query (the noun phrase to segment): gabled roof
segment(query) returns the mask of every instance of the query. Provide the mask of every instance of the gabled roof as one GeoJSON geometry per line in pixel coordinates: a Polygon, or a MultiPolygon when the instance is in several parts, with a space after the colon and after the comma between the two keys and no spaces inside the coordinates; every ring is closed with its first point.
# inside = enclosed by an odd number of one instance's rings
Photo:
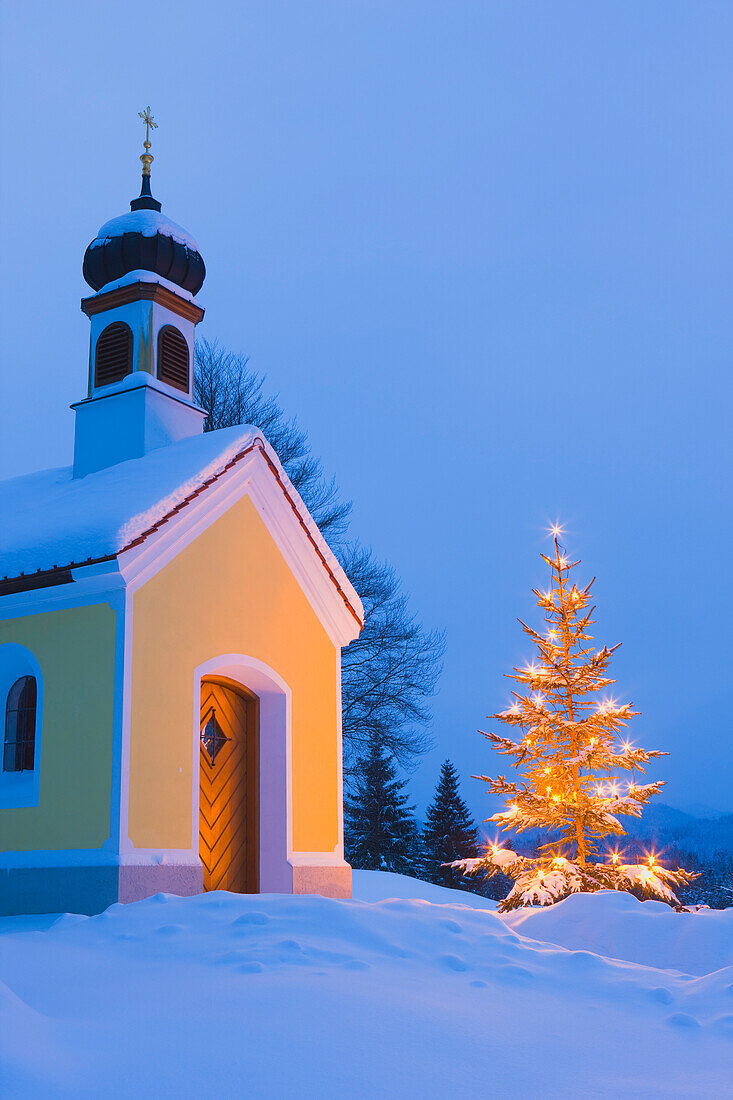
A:
{"type": "Polygon", "coordinates": [[[273,479],[287,500],[313,550],[347,608],[361,627],[364,614],[358,597],[273,451],[257,428],[237,426],[191,437],[141,456],[75,479],[70,467],[44,471],[0,482],[0,592],[4,583],[19,578],[43,580],[43,574],[108,561],[144,543],[195,500],[230,475],[245,458],[258,450],[270,470],[273,479]]]}

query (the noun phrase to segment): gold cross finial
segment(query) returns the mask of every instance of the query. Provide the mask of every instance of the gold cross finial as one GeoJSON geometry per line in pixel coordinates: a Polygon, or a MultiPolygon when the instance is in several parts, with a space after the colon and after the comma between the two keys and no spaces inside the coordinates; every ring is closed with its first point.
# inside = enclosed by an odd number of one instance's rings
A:
{"type": "Polygon", "coordinates": [[[144,143],[145,152],[140,158],[143,164],[143,176],[150,176],[150,166],[154,158],[148,153],[151,146],[149,139],[150,129],[157,129],[157,124],[152,116],[150,106],[147,106],[143,112],[138,112],[139,116],[146,126],[146,137],[144,143]]]}

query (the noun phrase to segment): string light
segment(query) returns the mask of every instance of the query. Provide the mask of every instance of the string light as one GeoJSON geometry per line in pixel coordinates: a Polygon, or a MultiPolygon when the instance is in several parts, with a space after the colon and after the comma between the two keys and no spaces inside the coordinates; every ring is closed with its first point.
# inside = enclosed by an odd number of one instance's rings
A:
{"type": "MultiPolygon", "coordinates": [[[[683,870],[654,872],[659,865],[653,852],[635,857],[610,847],[612,835],[624,832],[610,813],[636,811],[656,791],[654,786],[635,785],[637,764],[648,759],[648,753],[632,745],[625,726],[635,714],[629,703],[620,703],[608,694],[608,662],[612,649],[596,646],[589,632],[590,584],[581,589],[569,579],[575,566],[564,546],[556,545],[556,557],[545,556],[553,574],[547,588],[534,590],[545,621],[540,630],[525,626],[536,644],[535,659],[514,668],[514,678],[524,687],[510,695],[504,717],[517,716],[518,737],[516,743],[490,734],[498,751],[513,757],[523,782],[519,785],[502,776],[491,781],[491,790],[508,798],[523,798],[521,809],[515,800],[494,818],[509,832],[553,823],[567,840],[568,858],[544,853],[534,858],[511,855],[495,862],[490,873],[506,869],[515,886],[500,908],[560,900],[574,887],[581,891],[597,889],[600,880],[594,868],[612,868],[606,880],[620,889],[631,889],[634,882],[650,895],[670,900],[669,884],[690,882],[690,875],[683,870]],[[606,852],[599,852],[594,841],[606,837],[606,852]],[[558,872],[567,865],[570,873],[558,872]],[[548,813],[549,800],[555,808],[548,813]],[[545,783],[545,800],[540,794],[545,783]],[[623,776],[631,772],[632,782],[623,776]]],[[[558,540],[563,528],[556,522],[549,531],[558,540]]],[[[500,851],[498,842],[491,845],[491,857],[500,851]]]]}

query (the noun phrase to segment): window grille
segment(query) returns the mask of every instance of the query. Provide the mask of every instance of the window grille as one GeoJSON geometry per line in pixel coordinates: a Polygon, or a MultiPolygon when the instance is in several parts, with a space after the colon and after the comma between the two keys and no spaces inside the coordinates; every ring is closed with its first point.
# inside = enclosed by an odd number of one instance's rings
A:
{"type": "Polygon", "coordinates": [[[96,342],[95,359],[95,386],[105,386],[119,381],[132,371],[132,331],[125,322],[116,322],[106,327],[96,342]]]}
{"type": "Polygon", "coordinates": [[[219,752],[230,739],[224,733],[216,717],[215,710],[212,708],[210,712],[210,716],[201,730],[201,742],[208,754],[211,764],[213,765],[219,752]]]}
{"type": "Polygon", "coordinates": [[[179,330],[172,326],[166,324],[158,333],[158,347],[157,378],[184,392],[189,393],[189,350],[187,342],[179,330]]]}
{"type": "Polygon", "coordinates": [[[18,679],[11,687],[7,698],[5,716],[5,731],[3,753],[3,771],[8,772],[20,772],[34,769],[37,688],[36,679],[32,676],[25,676],[18,679]]]}

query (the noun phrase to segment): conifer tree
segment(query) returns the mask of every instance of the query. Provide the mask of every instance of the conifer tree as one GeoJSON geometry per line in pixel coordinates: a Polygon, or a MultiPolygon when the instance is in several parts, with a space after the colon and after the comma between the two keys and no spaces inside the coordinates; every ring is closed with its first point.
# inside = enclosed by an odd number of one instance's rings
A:
{"type": "Polygon", "coordinates": [[[424,873],[428,880],[440,885],[463,888],[468,887],[460,871],[448,865],[459,859],[474,857],[478,850],[478,836],[475,822],[466,804],[460,796],[458,773],[450,760],[446,759],[442,766],[433,801],[427,810],[425,826],[423,831],[424,873]]]}
{"type": "Polygon", "coordinates": [[[626,835],[618,816],[640,817],[643,806],[662,789],[663,782],[637,783],[648,762],[667,753],[635,747],[625,737],[626,726],[637,714],[630,705],[599,694],[615,682],[606,672],[615,647],[596,650],[590,644],[593,607],[589,607],[592,582],[580,589],[570,579],[570,571],[580,563],[570,563],[559,543],[560,528],[554,528],[554,557],[541,556],[551,569],[551,583],[547,591],[533,590],[548,627],[544,634],[518,621],[537,648],[539,660],[514,670],[512,677],[520,686],[509,709],[492,717],[517,732],[513,737],[484,733],[498,753],[513,759],[520,781],[482,776],[491,793],[507,796],[507,809],[487,819],[506,831],[520,832],[537,827],[547,830],[552,840],[540,848],[537,858],[527,858],[493,844],[481,858],[460,862],[466,874],[503,872],[513,880],[513,886],[498,908],[504,911],[531,904],[548,905],[574,893],[608,889],[637,891],[680,907],[672,886],[689,883],[696,876],[679,868],[673,871],[662,866],[652,852],[643,863],[626,863],[616,846],[600,851],[604,839],[626,835]]]}
{"type": "Polygon", "coordinates": [[[408,799],[404,791],[406,781],[398,777],[395,762],[388,754],[377,737],[372,737],[368,754],[355,774],[344,809],[345,854],[347,860],[355,869],[380,870],[417,875],[419,860],[419,832],[414,816],[414,807],[408,804],[408,799]]]}

